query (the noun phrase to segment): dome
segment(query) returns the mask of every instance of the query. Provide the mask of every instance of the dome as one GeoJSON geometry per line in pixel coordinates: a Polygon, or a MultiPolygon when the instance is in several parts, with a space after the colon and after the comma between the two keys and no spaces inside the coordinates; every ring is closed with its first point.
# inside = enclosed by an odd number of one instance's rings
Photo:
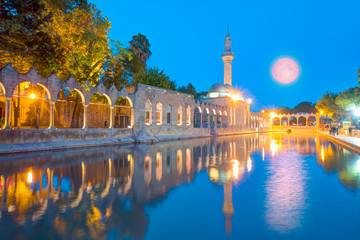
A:
{"type": "Polygon", "coordinates": [[[242,94],[237,90],[230,85],[228,84],[224,84],[220,82],[217,82],[210,87],[209,92],[210,97],[214,97],[237,96],[240,98],[243,98],[242,94]]]}

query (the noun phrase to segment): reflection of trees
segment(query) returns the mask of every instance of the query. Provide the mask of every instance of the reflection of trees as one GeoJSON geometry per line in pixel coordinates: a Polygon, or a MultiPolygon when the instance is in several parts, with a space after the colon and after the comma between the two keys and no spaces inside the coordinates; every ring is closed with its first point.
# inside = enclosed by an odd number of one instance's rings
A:
{"type": "Polygon", "coordinates": [[[30,155],[25,160],[23,156],[11,156],[9,161],[0,161],[0,182],[8,183],[1,196],[3,203],[2,211],[12,210],[11,215],[0,218],[0,230],[5,229],[15,235],[7,238],[13,239],[20,236],[15,230],[17,225],[26,223],[32,236],[45,237],[51,238],[55,236],[68,239],[75,238],[94,238],[101,239],[106,238],[110,231],[117,238],[143,238],[146,234],[148,219],[145,213],[145,206],[149,204],[156,205],[166,197],[169,190],[181,184],[189,182],[195,177],[195,171],[208,170],[212,168],[219,172],[218,183],[227,182],[233,175],[235,165],[239,173],[238,178],[244,175],[247,168],[249,154],[248,150],[258,151],[260,145],[258,136],[252,137],[248,136],[244,138],[232,137],[220,138],[215,140],[205,139],[195,141],[187,141],[157,144],[131,148],[127,147],[119,148],[107,148],[103,150],[74,150],[66,153],[56,152],[50,154],[30,155]],[[33,179],[31,184],[27,184],[27,175],[31,170],[33,179]],[[146,168],[145,160],[148,155],[152,167],[146,168]],[[234,164],[230,161],[235,159],[239,161],[238,165],[234,164]],[[46,235],[53,231],[54,236],[46,235]],[[150,174],[147,179],[144,174],[150,174]],[[15,208],[10,207],[15,204],[15,208]]]}

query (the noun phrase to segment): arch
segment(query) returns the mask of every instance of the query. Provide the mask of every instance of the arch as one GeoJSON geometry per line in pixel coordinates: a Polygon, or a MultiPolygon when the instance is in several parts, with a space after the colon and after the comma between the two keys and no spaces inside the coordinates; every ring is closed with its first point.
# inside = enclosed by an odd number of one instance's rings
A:
{"type": "Polygon", "coordinates": [[[306,117],[304,116],[300,116],[298,119],[298,126],[306,126],[306,117]]]}
{"type": "Polygon", "coordinates": [[[182,111],[182,106],[179,106],[177,110],[177,125],[180,125],[178,126],[182,125],[183,119],[182,120],[182,115],[183,109],[182,111]]]}
{"type": "Polygon", "coordinates": [[[210,124],[216,124],[216,113],[215,109],[212,109],[211,112],[210,120],[210,124]]]}
{"type": "Polygon", "coordinates": [[[145,104],[145,124],[147,125],[151,125],[152,123],[152,105],[149,99],[148,99],[145,104]]]}
{"type": "Polygon", "coordinates": [[[196,108],[195,106],[194,113],[194,127],[196,128],[200,128],[201,126],[201,108],[197,106],[196,108]]]}
{"type": "Polygon", "coordinates": [[[206,107],[202,116],[202,124],[203,128],[208,128],[209,126],[209,109],[207,108],[206,107]]]}
{"type": "Polygon", "coordinates": [[[315,116],[309,116],[307,120],[307,126],[316,126],[316,120],[315,116]]]}
{"type": "Polygon", "coordinates": [[[186,125],[189,126],[191,125],[191,107],[188,105],[186,109],[186,125]]]}
{"type": "Polygon", "coordinates": [[[293,117],[290,117],[289,126],[297,126],[297,118],[295,116],[291,116],[293,117]]]}
{"type": "Polygon", "coordinates": [[[221,110],[218,110],[217,115],[216,122],[217,128],[221,128],[222,126],[222,114],[221,110]]]}
{"type": "Polygon", "coordinates": [[[109,128],[110,124],[111,107],[108,96],[105,94],[101,95],[98,93],[94,93],[90,98],[89,104],[87,108],[87,126],[90,128],[109,128]]]}
{"type": "Polygon", "coordinates": [[[169,104],[166,110],[166,115],[167,121],[166,119],[167,124],[171,124],[171,118],[172,106],[170,105],[169,104]]]}
{"type": "Polygon", "coordinates": [[[226,110],[224,110],[223,113],[222,122],[222,126],[223,128],[227,128],[228,126],[228,115],[226,110]]]}
{"type": "Polygon", "coordinates": [[[6,104],[5,93],[6,95],[5,89],[1,82],[0,83],[0,129],[5,127],[5,123],[6,109],[6,104]]]}
{"type": "Polygon", "coordinates": [[[72,89],[77,92],[77,94],[78,92],[81,98],[83,104],[84,103],[85,105],[85,97],[83,93],[81,93],[83,92],[76,88],[72,89]]]}
{"type": "Polygon", "coordinates": [[[156,125],[162,125],[162,121],[163,115],[162,117],[163,113],[162,115],[163,109],[162,105],[159,101],[156,105],[156,125]]]}
{"type": "Polygon", "coordinates": [[[0,82],[0,96],[1,94],[5,96],[6,96],[6,90],[3,84],[0,82]]]}
{"type": "Polygon", "coordinates": [[[114,128],[131,128],[133,125],[133,115],[132,100],[127,97],[124,98],[121,96],[116,99],[114,108],[113,109],[113,124],[114,128]]]}
{"type": "Polygon", "coordinates": [[[83,128],[84,112],[84,108],[81,95],[75,90],[72,91],[68,88],[62,88],[57,95],[57,99],[54,106],[54,126],[57,128],[83,128]]]}
{"type": "Polygon", "coordinates": [[[274,127],[275,126],[280,126],[280,121],[279,117],[274,117],[272,121],[274,127]]]}
{"type": "Polygon", "coordinates": [[[41,85],[33,85],[29,82],[22,82],[17,85],[13,91],[13,95],[11,99],[10,108],[10,126],[14,128],[48,128],[50,125],[50,97],[48,89],[41,85]]]}
{"type": "Polygon", "coordinates": [[[36,84],[42,87],[43,87],[47,94],[49,100],[50,99],[51,101],[52,97],[51,94],[47,87],[45,85],[38,83],[36,84]]]}
{"type": "Polygon", "coordinates": [[[285,116],[281,118],[281,126],[288,126],[289,125],[289,121],[287,116],[286,118],[285,116]]]}

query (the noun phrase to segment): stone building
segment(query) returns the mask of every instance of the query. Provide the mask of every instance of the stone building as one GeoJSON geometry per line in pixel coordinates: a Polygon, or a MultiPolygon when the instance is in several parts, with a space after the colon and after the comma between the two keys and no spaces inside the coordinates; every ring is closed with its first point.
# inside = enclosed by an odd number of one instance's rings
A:
{"type": "Polygon", "coordinates": [[[134,84],[126,86],[119,90],[112,85],[108,89],[101,83],[94,87],[87,83],[79,85],[71,75],[66,81],[62,81],[54,74],[43,79],[32,67],[27,74],[20,74],[9,64],[0,70],[0,114],[1,124],[0,137],[0,144],[9,144],[79,140],[102,139],[120,139],[131,138],[137,141],[153,140],[163,135],[168,139],[191,135],[204,136],[215,135],[234,134],[246,131],[257,131],[264,127],[264,119],[261,114],[253,117],[250,111],[250,105],[245,100],[241,92],[231,86],[232,82],[231,66],[234,55],[231,51],[231,39],[228,31],[225,40],[225,52],[221,55],[224,62],[224,83],[215,83],[209,90],[209,94],[204,98],[194,99],[194,96],[179,92],[141,84],[134,84]],[[256,118],[256,124],[250,121],[256,118]],[[90,86],[89,89],[83,86],[90,86]]]}

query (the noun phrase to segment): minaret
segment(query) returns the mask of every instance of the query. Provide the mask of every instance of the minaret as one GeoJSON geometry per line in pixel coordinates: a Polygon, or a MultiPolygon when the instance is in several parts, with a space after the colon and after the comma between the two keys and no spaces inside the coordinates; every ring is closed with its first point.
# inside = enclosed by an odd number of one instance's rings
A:
{"type": "Polygon", "coordinates": [[[231,51],[231,38],[229,34],[229,30],[227,27],[227,33],[225,39],[225,50],[223,54],[222,52],[222,59],[224,63],[224,84],[227,84],[232,85],[232,61],[234,57],[234,53],[232,52],[231,51]]]}
{"type": "Polygon", "coordinates": [[[225,229],[227,237],[229,237],[231,233],[232,229],[231,219],[234,213],[234,210],[232,200],[232,184],[231,180],[224,184],[224,196],[223,213],[225,217],[225,229]]]}

